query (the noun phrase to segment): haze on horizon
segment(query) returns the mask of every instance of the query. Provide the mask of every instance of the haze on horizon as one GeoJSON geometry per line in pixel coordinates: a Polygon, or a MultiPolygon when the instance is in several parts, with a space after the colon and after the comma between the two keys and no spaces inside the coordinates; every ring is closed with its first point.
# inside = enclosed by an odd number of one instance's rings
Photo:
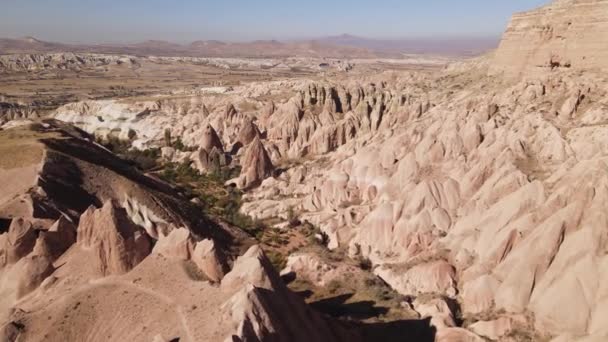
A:
{"type": "Polygon", "coordinates": [[[511,15],[515,12],[531,9],[547,3],[547,0],[513,0],[505,1],[465,0],[457,2],[450,0],[438,0],[423,2],[408,0],[378,0],[373,2],[361,0],[335,0],[330,3],[319,0],[304,2],[273,0],[248,1],[242,0],[208,1],[185,0],[178,3],[166,0],[94,1],[61,0],[42,2],[31,0],[9,0],[4,2],[0,17],[0,37],[14,38],[28,36],[51,41],[74,43],[109,43],[134,42],[146,40],[164,40],[183,43],[198,40],[214,39],[232,41],[242,41],[262,39],[305,39],[337,35],[346,33],[371,38],[391,39],[408,38],[477,38],[498,37],[504,30],[511,15]]]}

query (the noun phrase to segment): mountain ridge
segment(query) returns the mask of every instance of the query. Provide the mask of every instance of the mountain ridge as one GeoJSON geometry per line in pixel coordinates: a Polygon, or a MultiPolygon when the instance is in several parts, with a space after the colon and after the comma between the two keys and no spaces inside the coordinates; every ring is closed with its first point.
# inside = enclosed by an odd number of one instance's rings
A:
{"type": "Polygon", "coordinates": [[[369,38],[348,34],[293,40],[256,40],[245,42],[229,42],[217,40],[198,40],[188,43],[182,44],[161,40],[150,40],[134,43],[76,44],[43,41],[34,37],[14,38],[0,38],[0,54],[38,53],[59,52],[78,52],[169,56],[208,57],[289,57],[293,56],[351,58],[398,58],[406,54],[429,54],[463,56],[477,55],[498,46],[498,39],[492,38],[454,38],[432,39],[420,38],[398,39],[379,39],[369,38]]]}

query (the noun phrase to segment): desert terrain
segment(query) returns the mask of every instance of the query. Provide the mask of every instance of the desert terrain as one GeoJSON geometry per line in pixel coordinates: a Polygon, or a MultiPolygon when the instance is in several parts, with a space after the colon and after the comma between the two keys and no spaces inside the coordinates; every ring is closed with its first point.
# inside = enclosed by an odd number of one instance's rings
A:
{"type": "Polygon", "coordinates": [[[596,342],[608,340],[608,110],[606,46],[608,42],[608,0],[555,0],[546,6],[514,15],[497,48],[475,56],[447,54],[396,54],[393,50],[373,51],[346,35],[314,43],[255,42],[230,45],[215,41],[172,46],[162,42],[120,46],[76,46],[29,39],[0,41],[0,215],[0,336],[7,341],[413,341],[462,342],[505,341],[596,342]]]}
{"type": "MultiPolygon", "coordinates": [[[[289,50],[294,55],[288,57],[179,57],[102,54],[87,52],[46,52],[34,43],[26,53],[12,54],[0,54],[0,123],[10,119],[37,116],[43,117],[63,104],[85,100],[107,99],[140,96],[192,95],[208,92],[221,92],[230,87],[242,84],[296,78],[318,79],[322,77],[335,77],[347,71],[364,74],[387,70],[436,69],[460,58],[455,56],[411,55],[394,58],[362,57],[356,54],[348,58],[335,58],[335,52],[318,52],[324,57],[304,54],[297,56],[299,49],[289,50]]],[[[21,40],[9,40],[14,44],[22,44],[21,40]]],[[[4,48],[0,52],[13,50],[4,48]]],[[[132,52],[143,53],[138,50],[132,52]]]]}

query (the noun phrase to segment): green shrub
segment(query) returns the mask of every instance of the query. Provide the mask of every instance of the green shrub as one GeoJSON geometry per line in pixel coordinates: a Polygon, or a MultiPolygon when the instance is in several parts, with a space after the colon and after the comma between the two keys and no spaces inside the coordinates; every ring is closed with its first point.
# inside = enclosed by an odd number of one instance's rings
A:
{"type": "Polygon", "coordinates": [[[276,270],[279,271],[285,268],[286,264],[286,260],[284,256],[282,254],[275,251],[266,251],[266,254],[268,258],[276,270]]]}
{"type": "Polygon", "coordinates": [[[164,132],[164,138],[165,146],[169,147],[172,146],[172,139],[171,132],[169,128],[166,128],[164,132]]]}
{"type": "Polygon", "coordinates": [[[358,263],[359,261],[359,267],[363,270],[364,270],[368,271],[372,269],[373,265],[370,259],[365,257],[359,257],[358,263]]]}
{"type": "Polygon", "coordinates": [[[338,280],[333,280],[329,282],[326,287],[328,292],[331,294],[336,294],[341,290],[343,286],[341,282],[338,280]]]}
{"type": "MultiPolygon", "coordinates": [[[[192,166],[190,162],[175,163],[171,162],[163,164],[159,162],[161,155],[160,149],[152,148],[145,150],[132,149],[130,141],[121,140],[115,137],[109,136],[105,139],[96,140],[109,150],[133,166],[143,171],[150,171],[157,170],[157,175],[165,181],[176,186],[177,190],[186,197],[191,199],[196,198],[200,200],[202,208],[209,214],[217,216],[227,222],[244,230],[259,240],[263,235],[267,227],[264,223],[241,213],[240,209],[242,204],[242,193],[237,189],[224,187],[225,182],[238,176],[241,171],[239,167],[221,167],[209,174],[202,174],[192,166]]],[[[168,128],[164,133],[165,145],[173,147],[179,150],[195,150],[184,145],[179,137],[175,139],[171,138],[171,133],[168,128]]]]}
{"type": "Polygon", "coordinates": [[[153,169],[159,166],[158,160],[160,156],[160,150],[155,148],[154,148],[141,151],[142,150],[132,149],[127,151],[119,156],[128,161],[139,169],[143,171],[148,171],[153,169]]]}
{"type": "Polygon", "coordinates": [[[241,213],[240,210],[242,203],[242,194],[239,190],[231,188],[225,189],[224,185],[226,178],[232,176],[234,170],[226,170],[213,174],[201,174],[188,163],[167,163],[159,176],[167,182],[179,185],[181,191],[187,196],[191,198],[197,198],[202,202],[205,209],[218,216],[227,222],[244,230],[253,236],[260,236],[267,227],[263,222],[253,219],[247,215],[241,213]]]}
{"type": "Polygon", "coordinates": [[[131,148],[131,142],[127,140],[121,140],[113,136],[109,136],[105,139],[98,139],[98,142],[116,155],[141,171],[148,171],[158,167],[159,165],[158,160],[161,154],[159,148],[153,148],[142,150],[131,148]]]}

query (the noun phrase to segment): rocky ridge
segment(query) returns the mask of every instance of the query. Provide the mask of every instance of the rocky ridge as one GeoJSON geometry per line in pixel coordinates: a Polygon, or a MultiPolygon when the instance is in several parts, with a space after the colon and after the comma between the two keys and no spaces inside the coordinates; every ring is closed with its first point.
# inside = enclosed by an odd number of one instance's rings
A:
{"type": "Polygon", "coordinates": [[[0,316],[2,341],[54,341],[77,340],[101,341],[130,339],[136,341],[265,340],[290,337],[290,340],[307,340],[308,335],[319,341],[360,340],[358,332],[350,332],[313,311],[297,296],[289,291],[264,254],[245,233],[224,223],[206,218],[167,184],[139,173],[93,141],[87,134],[60,122],[48,120],[42,122],[8,129],[1,132],[0,180],[5,184],[0,201],[0,294],[0,316]]]}

